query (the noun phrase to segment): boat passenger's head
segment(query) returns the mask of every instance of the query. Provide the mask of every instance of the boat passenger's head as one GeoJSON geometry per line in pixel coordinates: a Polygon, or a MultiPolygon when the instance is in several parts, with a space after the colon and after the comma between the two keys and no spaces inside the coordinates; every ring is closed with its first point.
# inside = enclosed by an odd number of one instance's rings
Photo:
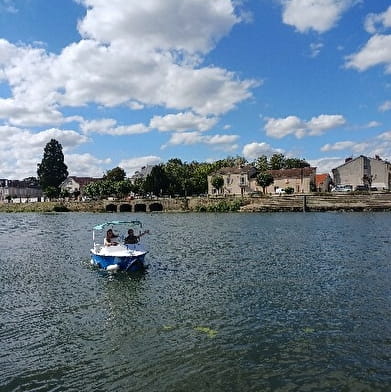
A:
{"type": "Polygon", "coordinates": [[[133,235],[134,233],[133,229],[129,229],[128,232],[129,235],[133,235]]]}

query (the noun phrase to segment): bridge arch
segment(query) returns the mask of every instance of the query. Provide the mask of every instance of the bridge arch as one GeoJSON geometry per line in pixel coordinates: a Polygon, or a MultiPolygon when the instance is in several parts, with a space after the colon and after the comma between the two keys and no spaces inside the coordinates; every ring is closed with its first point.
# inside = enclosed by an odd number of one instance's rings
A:
{"type": "Polygon", "coordinates": [[[106,212],[117,212],[117,206],[114,204],[107,204],[105,208],[106,212]]]}
{"type": "Polygon", "coordinates": [[[147,208],[146,210],[146,204],[135,204],[134,208],[134,212],[146,212],[147,208]]]}
{"type": "Polygon", "coordinates": [[[163,205],[161,203],[157,203],[158,202],[154,203],[151,203],[149,206],[149,208],[150,212],[161,211],[163,211],[163,205]]]}
{"type": "Polygon", "coordinates": [[[132,212],[132,205],[128,204],[121,204],[119,207],[119,211],[122,212],[132,212]]]}

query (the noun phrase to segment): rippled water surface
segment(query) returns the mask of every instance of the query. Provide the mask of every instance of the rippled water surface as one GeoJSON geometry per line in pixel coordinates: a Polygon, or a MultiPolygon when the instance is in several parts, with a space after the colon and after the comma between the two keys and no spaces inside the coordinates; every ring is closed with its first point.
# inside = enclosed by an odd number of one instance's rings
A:
{"type": "Polygon", "coordinates": [[[0,391],[304,391],[391,391],[391,269],[391,213],[189,214],[65,214],[0,214],[0,391]],[[149,269],[145,275],[109,274],[90,267],[91,227],[107,220],[140,218],[152,234],[144,237],[148,250],[149,269]]]}

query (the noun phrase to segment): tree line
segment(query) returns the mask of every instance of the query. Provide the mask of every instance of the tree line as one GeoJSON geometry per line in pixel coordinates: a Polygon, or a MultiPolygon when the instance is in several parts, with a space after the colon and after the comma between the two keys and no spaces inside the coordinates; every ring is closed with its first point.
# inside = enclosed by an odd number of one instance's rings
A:
{"type": "MultiPolygon", "coordinates": [[[[194,161],[187,163],[178,158],[174,158],[153,167],[150,173],[144,178],[138,178],[132,183],[127,177],[124,169],[117,167],[107,171],[100,180],[94,181],[86,185],[83,190],[84,195],[96,199],[112,196],[122,198],[132,193],[141,195],[172,196],[187,196],[205,194],[208,189],[208,176],[224,167],[237,167],[249,164],[254,166],[257,170],[257,180],[260,186],[265,187],[272,183],[273,179],[269,171],[273,170],[305,167],[310,165],[304,159],[292,158],[287,158],[282,154],[274,154],[269,159],[265,154],[250,163],[244,158],[239,156],[226,158],[212,163],[194,161]]],[[[61,145],[56,139],[52,139],[45,147],[42,160],[37,166],[37,179],[45,195],[50,198],[70,196],[60,189],[60,185],[68,176],[68,169],[65,163],[61,145]]],[[[212,185],[218,189],[222,186],[220,177],[217,175],[212,178],[212,185]]],[[[72,195],[77,197],[79,194],[72,195]]]]}

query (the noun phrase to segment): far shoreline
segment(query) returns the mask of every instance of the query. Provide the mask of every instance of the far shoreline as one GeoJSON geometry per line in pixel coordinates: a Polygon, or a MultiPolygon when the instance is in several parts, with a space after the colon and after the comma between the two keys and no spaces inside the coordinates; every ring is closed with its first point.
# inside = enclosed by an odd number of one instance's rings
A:
{"type": "Polygon", "coordinates": [[[280,196],[263,195],[255,197],[245,196],[189,197],[122,200],[78,201],[56,201],[17,203],[0,203],[0,213],[17,213],[82,212],[95,213],[116,212],[120,213],[157,212],[289,212],[304,212],[351,211],[361,212],[366,211],[391,211],[391,192],[385,193],[373,193],[365,194],[359,193],[343,194],[327,193],[319,194],[297,194],[280,196]]]}

